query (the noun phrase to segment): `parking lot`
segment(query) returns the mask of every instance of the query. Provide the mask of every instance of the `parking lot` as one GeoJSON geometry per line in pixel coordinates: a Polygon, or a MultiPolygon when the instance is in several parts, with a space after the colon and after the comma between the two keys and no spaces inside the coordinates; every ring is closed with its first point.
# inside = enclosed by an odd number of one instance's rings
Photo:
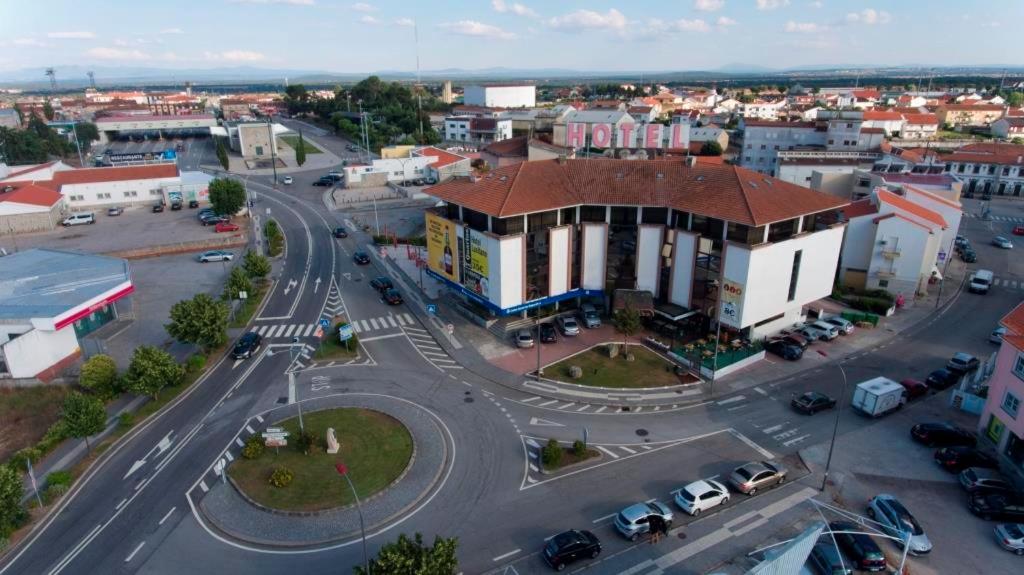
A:
{"type": "Polygon", "coordinates": [[[144,153],[160,152],[169,149],[174,149],[178,143],[182,144],[182,151],[176,151],[179,169],[185,171],[197,171],[201,165],[213,165],[217,164],[214,139],[208,135],[176,135],[172,133],[159,140],[154,133],[143,140],[143,134],[135,134],[128,138],[122,137],[105,145],[95,145],[93,149],[94,154],[101,154],[105,150],[109,150],[111,154],[144,153]]]}

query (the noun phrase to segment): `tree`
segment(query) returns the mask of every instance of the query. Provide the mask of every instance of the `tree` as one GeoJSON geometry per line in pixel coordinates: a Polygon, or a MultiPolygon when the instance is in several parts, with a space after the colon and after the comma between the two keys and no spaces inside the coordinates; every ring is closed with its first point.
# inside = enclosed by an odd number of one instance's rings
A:
{"type": "MultiPolygon", "coordinates": [[[[203,292],[188,300],[183,300],[174,304],[170,311],[170,323],[165,325],[166,332],[182,343],[192,343],[208,350],[224,344],[227,340],[226,328],[229,310],[227,304],[215,300],[203,292]]],[[[247,283],[247,279],[238,267],[232,270],[233,278],[236,271],[247,283]]],[[[237,292],[233,294],[237,298],[237,292]]]]}
{"type": "Polygon", "coordinates": [[[226,178],[216,178],[209,184],[209,196],[213,209],[220,214],[233,215],[239,212],[246,202],[246,194],[244,186],[238,181],[226,178]]]}
{"type": "Polygon", "coordinates": [[[100,139],[98,129],[96,124],[88,122],[83,122],[75,124],[75,133],[79,144],[83,149],[88,148],[91,143],[100,139]]]}
{"type": "Polygon", "coordinates": [[[271,264],[267,258],[255,252],[250,250],[245,255],[242,266],[250,278],[264,278],[271,272],[271,264]]]}
{"type": "Polygon", "coordinates": [[[228,300],[240,299],[240,292],[245,292],[250,295],[253,291],[253,285],[247,273],[240,267],[234,267],[230,273],[223,294],[223,299],[228,300]]]}
{"type": "Polygon", "coordinates": [[[700,150],[700,155],[705,156],[721,156],[723,151],[721,145],[716,141],[710,140],[703,143],[700,150]]]}
{"type": "Polygon", "coordinates": [[[1021,107],[1024,103],[1024,93],[1018,92],[1011,92],[1006,98],[1007,103],[1010,107],[1017,108],[1021,107]]]}
{"type": "Polygon", "coordinates": [[[107,416],[102,400],[94,396],[88,396],[78,392],[72,392],[65,398],[62,409],[62,417],[68,436],[76,438],[85,438],[87,449],[91,451],[89,437],[101,432],[105,427],[107,416]]]}
{"type": "Polygon", "coordinates": [[[1016,137],[1011,139],[1011,143],[1015,145],[1019,145],[1024,144],[1024,138],[1018,137],[1016,137]]]}
{"type": "Polygon", "coordinates": [[[628,302],[626,306],[616,311],[613,316],[613,327],[624,336],[624,346],[626,346],[628,341],[628,337],[636,333],[641,328],[640,315],[628,302]]]}
{"type": "Polygon", "coordinates": [[[9,465],[0,465],[0,540],[5,538],[23,523],[27,516],[27,512],[21,502],[24,493],[24,489],[20,472],[9,465]]]}
{"type": "Polygon", "coordinates": [[[43,108],[43,114],[47,121],[52,121],[55,116],[55,111],[50,101],[48,99],[44,101],[43,108]]]}
{"type": "Polygon", "coordinates": [[[219,162],[225,171],[229,171],[229,160],[227,151],[223,143],[223,138],[216,138],[216,155],[219,162]]]}
{"type": "MultiPolygon", "coordinates": [[[[403,532],[395,542],[387,543],[382,546],[376,558],[370,561],[370,573],[386,573],[390,575],[453,575],[457,572],[458,564],[456,555],[457,539],[436,537],[432,546],[424,546],[422,535],[417,532],[412,540],[403,532]]],[[[361,566],[354,567],[355,575],[371,575],[361,566]]]]}
{"type": "Polygon", "coordinates": [[[306,159],[306,152],[305,145],[302,133],[300,130],[297,145],[295,149],[295,155],[296,163],[301,167],[305,163],[306,159]]]}
{"type": "Polygon", "coordinates": [[[143,345],[135,349],[131,362],[125,376],[126,388],[134,393],[151,395],[155,400],[158,396],[160,390],[167,386],[179,383],[184,375],[184,368],[176,363],[172,356],[166,352],[155,347],[143,345]]]}
{"type": "Polygon", "coordinates": [[[81,386],[102,398],[113,398],[119,391],[117,366],[113,358],[108,355],[99,354],[91,357],[85,361],[81,369],[79,380],[81,386]]]}

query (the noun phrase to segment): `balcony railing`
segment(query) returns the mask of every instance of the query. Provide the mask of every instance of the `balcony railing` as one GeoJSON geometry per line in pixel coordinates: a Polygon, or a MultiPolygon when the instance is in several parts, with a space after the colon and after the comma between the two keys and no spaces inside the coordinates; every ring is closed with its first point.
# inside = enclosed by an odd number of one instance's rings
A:
{"type": "Polygon", "coordinates": [[[890,247],[886,246],[881,249],[881,253],[884,258],[892,260],[897,258],[901,256],[901,251],[899,247],[890,247]]]}
{"type": "Polygon", "coordinates": [[[896,271],[880,269],[876,271],[877,277],[884,278],[890,278],[896,276],[896,271]]]}

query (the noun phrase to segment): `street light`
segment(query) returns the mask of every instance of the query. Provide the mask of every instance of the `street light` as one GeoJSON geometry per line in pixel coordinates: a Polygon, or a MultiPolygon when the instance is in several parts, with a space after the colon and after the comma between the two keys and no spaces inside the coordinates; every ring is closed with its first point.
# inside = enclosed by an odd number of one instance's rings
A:
{"type": "MultiPolygon", "coordinates": [[[[843,386],[841,394],[836,406],[834,426],[831,438],[824,474],[820,491],[824,491],[828,479],[833,452],[836,440],[842,403],[845,399],[847,394],[847,377],[841,360],[836,364],[839,369],[842,377],[843,386]]],[[[823,357],[828,358],[828,354],[822,350],[815,350],[823,357]]]]}
{"type": "MultiPolygon", "coordinates": [[[[298,415],[300,426],[300,432],[304,433],[304,427],[302,413],[301,402],[298,397],[298,389],[295,384],[295,370],[291,369],[291,364],[288,371],[289,390],[295,394],[295,400],[298,410],[298,415]]],[[[293,336],[291,344],[289,347],[290,363],[294,364],[297,356],[299,352],[297,346],[298,338],[293,336]]]]}
{"type": "Polygon", "coordinates": [[[362,540],[362,547],[364,563],[364,568],[367,574],[370,575],[370,570],[366,546],[366,539],[365,526],[359,498],[352,482],[348,474],[348,470],[344,463],[339,462],[334,466],[338,473],[345,478],[350,488],[356,502],[357,510],[359,515],[362,540]]]}

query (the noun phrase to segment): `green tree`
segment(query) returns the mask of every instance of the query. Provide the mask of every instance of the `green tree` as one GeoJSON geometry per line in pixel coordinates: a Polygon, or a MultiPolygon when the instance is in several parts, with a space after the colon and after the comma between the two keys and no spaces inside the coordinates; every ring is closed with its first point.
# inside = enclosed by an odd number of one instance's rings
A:
{"type": "Polygon", "coordinates": [[[387,543],[382,546],[376,558],[370,561],[370,574],[360,565],[354,567],[355,575],[369,575],[373,573],[386,573],[390,575],[454,575],[458,569],[458,563],[456,552],[458,542],[456,538],[448,538],[436,537],[432,546],[424,546],[422,534],[416,533],[412,540],[403,532],[395,542],[387,543]]]}
{"type": "Polygon", "coordinates": [[[125,376],[125,382],[127,389],[135,393],[151,395],[155,400],[161,390],[168,385],[174,385],[180,382],[184,374],[184,368],[175,362],[172,356],[166,352],[155,347],[143,345],[135,349],[131,362],[125,376]]]}
{"type": "Polygon", "coordinates": [[[1011,143],[1015,145],[1019,145],[1024,144],[1024,138],[1018,137],[1016,137],[1011,139],[1011,143]]]}
{"type": "Polygon", "coordinates": [[[50,101],[48,99],[44,101],[43,108],[43,114],[47,121],[52,121],[55,116],[55,111],[50,101]]]}
{"type": "Polygon", "coordinates": [[[251,250],[246,252],[242,266],[250,278],[264,278],[271,272],[271,264],[267,258],[251,250]]]}
{"type": "Polygon", "coordinates": [[[113,358],[108,355],[100,354],[91,357],[83,363],[79,378],[79,384],[86,389],[100,397],[109,399],[115,396],[120,391],[116,364],[113,358]]]}
{"type": "Polygon", "coordinates": [[[223,299],[228,300],[240,299],[240,292],[245,292],[252,295],[253,289],[253,284],[245,270],[241,267],[234,267],[230,273],[223,292],[223,299]]]}
{"type": "Polygon", "coordinates": [[[638,332],[641,326],[640,314],[628,303],[626,306],[615,311],[612,318],[614,328],[624,336],[624,346],[628,345],[628,338],[638,332]]]}
{"type": "Polygon", "coordinates": [[[102,400],[94,396],[88,396],[78,392],[72,392],[65,398],[62,409],[62,419],[66,428],[68,436],[76,438],[85,438],[87,449],[91,451],[89,437],[101,432],[105,427],[107,416],[102,400]]]}
{"type": "Polygon", "coordinates": [[[723,151],[721,145],[716,141],[709,140],[703,143],[700,150],[700,155],[705,156],[721,156],[723,151]]]}
{"type": "Polygon", "coordinates": [[[41,163],[47,161],[49,156],[45,142],[35,133],[27,130],[17,130],[0,127],[0,160],[10,165],[41,163]]]}
{"type": "Polygon", "coordinates": [[[1007,103],[1010,107],[1017,108],[1021,107],[1024,103],[1024,93],[1018,92],[1011,92],[1006,98],[1007,103]]]}
{"type": "Polygon", "coordinates": [[[306,152],[305,145],[302,133],[300,130],[297,145],[295,149],[295,155],[296,163],[301,167],[305,163],[306,159],[306,152]]]}
{"type": "Polygon", "coordinates": [[[229,171],[229,161],[228,154],[223,142],[223,138],[216,138],[216,156],[219,162],[225,171],[229,171]]]}
{"type": "Polygon", "coordinates": [[[209,184],[209,196],[213,209],[218,213],[222,214],[233,215],[239,212],[246,202],[246,194],[244,186],[239,182],[235,180],[226,178],[216,178],[209,184]]]}
{"type": "Polygon", "coordinates": [[[21,502],[24,492],[22,480],[19,471],[6,464],[0,466],[0,539],[6,538],[26,520],[28,514],[21,502]]]}
{"type": "Polygon", "coordinates": [[[79,144],[83,149],[87,149],[91,143],[100,139],[98,129],[96,124],[88,122],[80,122],[75,125],[75,133],[79,144]]]}
{"type": "MultiPolygon", "coordinates": [[[[208,351],[223,344],[228,340],[226,330],[229,311],[227,304],[216,300],[203,292],[188,300],[183,300],[174,304],[170,311],[170,323],[165,325],[166,332],[180,342],[196,344],[208,351]]],[[[233,268],[231,277],[235,276],[235,272],[248,282],[239,268],[233,268]]]]}

